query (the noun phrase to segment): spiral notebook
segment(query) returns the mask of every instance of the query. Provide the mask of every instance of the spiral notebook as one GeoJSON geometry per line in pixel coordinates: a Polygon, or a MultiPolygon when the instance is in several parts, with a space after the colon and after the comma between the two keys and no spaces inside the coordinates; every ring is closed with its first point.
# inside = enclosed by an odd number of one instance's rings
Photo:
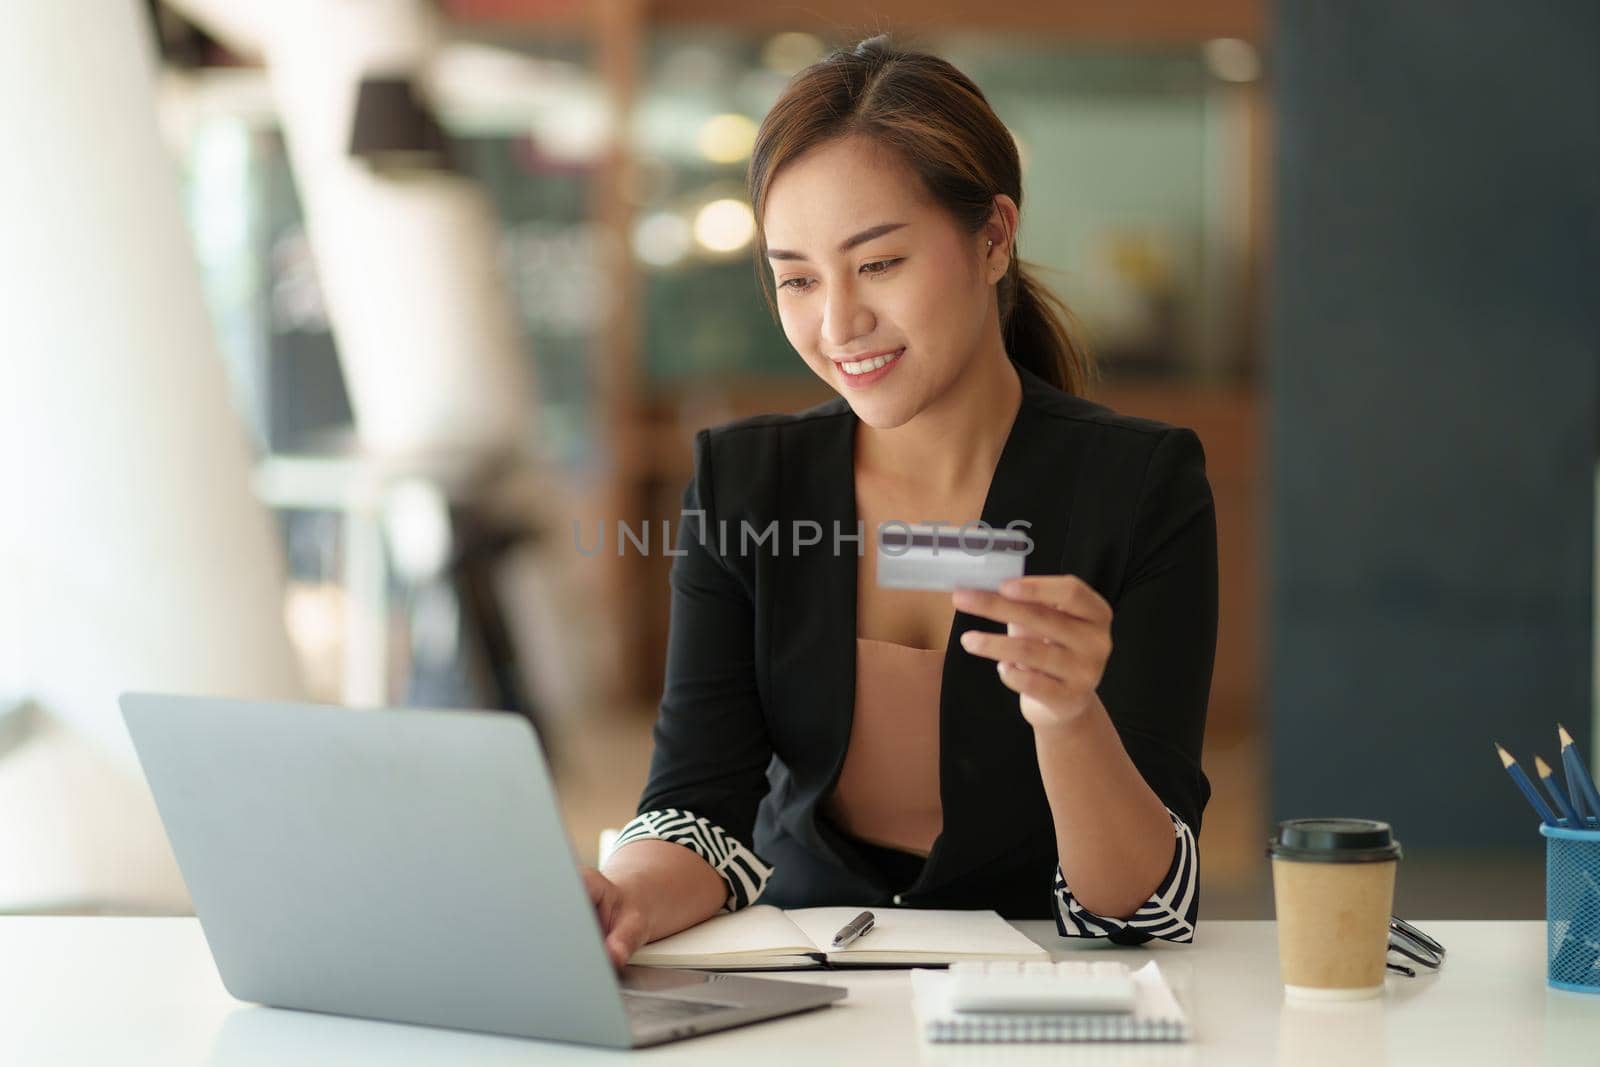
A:
{"type": "Polygon", "coordinates": [[[953,1011],[948,1006],[948,973],[940,970],[916,969],[911,972],[915,1011],[925,1039],[932,1042],[1016,1042],[1187,1041],[1191,1035],[1188,1020],[1154,961],[1132,972],[1136,990],[1135,1010],[1121,1015],[1091,1014],[974,1013],[953,1011]]]}

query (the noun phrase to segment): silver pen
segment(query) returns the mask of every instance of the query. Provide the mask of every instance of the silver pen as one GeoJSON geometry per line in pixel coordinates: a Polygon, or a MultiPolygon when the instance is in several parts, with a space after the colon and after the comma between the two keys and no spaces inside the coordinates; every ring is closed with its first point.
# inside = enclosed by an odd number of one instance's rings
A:
{"type": "Polygon", "coordinates": [[[847,946],[871,930],[875,923],[875,917],[871,911],[863,911],[837,932],[832,941],[832,948],[838,949],[847,946]]]}

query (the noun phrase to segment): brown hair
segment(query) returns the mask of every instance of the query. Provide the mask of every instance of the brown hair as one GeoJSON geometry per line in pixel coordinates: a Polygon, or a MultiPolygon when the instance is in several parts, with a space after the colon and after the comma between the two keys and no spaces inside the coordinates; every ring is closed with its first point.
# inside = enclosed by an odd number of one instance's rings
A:
{"type": "MultiPolygon", "coordinates": [[[[763,268],[767,242],[760,224],[771,182],[783,165],[822,143],[850,135],[863,135],[890,149],[917,175],[931,196],[970,232],[977,233],[993,213],[995,195],[1006,194],[1020,207],[1022,200],[1020,162],[1014,140],[976,85],[958,69],[938,56],[895,49],[884,34],[834,52],[796,74],[762,121],[746,176],[758,228],[757,273],[769,306],[777,315],[772,282],[763,268]]],[[[1003,341],[1012,359],[1063,391],[1081,395],[1094,370],[1091,356],[1068,327],[1076,324],[1069,310],[1025,269],[1016,254],[1016,234],[1012,234],[1012,257],[997,292],[1003,341]]]]}

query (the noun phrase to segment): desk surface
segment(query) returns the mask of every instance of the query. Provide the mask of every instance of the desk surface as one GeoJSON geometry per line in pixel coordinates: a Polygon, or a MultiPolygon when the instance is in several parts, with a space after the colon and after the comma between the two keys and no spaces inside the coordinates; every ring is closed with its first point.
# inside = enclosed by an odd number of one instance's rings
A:
{"type": "MultiPolygon", "coordinates": [[[[1053,1064],[1307,1065],[1538,1064],[1566,1067],[1595,1063],[1600,1041],[1600,997],[1546,990],[1544,983],[1545,933],[1543,922],[1419,922],[1448,947],[1448,962],[1439,974],[1415,979],[1390,976],[1386,998],[1362,1004],[1307,1009],[1285,1005],[1278,980],[1273,923],[1202,921],[1194,945],[1064,950],[1139,961],[1155,956],[1191,1016],[1196,1036],[1188,1045],[977,1046],[925,1044],[916,1036],[905,971],[788,972],[789,979],[834,982],[850,988],[848,999],[821,1011],[633,1053],[264,1008],[235,1002],[222,987],[196,920],[189,918],[64,918],[0,917],[0,1065],[160,1064],[164,1067],[305,1064],[532,1064],[621,1062],[776,1067],[789,1064],[848,1063],[960,1065],[1053,1064]]],[[[1064,947],[1048,921],[1016,925],[1054,952],[1064,947]]]]}

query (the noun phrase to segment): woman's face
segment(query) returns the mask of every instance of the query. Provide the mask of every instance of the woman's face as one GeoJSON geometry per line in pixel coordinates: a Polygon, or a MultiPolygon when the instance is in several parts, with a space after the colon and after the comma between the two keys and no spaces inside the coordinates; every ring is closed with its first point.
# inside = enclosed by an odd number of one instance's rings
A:
{"type": "Polygon", "coordinates": [[[763,222],[781,322],[788,341],[822,380],[845,397],[858,417],[876,429],[900,426],[933,402],[954,383],[985,342],[985,330],[999,331],[994,291],[985,259],[987,233],[966,233],[927,194],[917,177],[892,154],[861,137],[846,137],[819,146],[784,166],[770,184],[763,222]],[[873,357],[888,357],[890,363],[873,370],[873,357]]]}

